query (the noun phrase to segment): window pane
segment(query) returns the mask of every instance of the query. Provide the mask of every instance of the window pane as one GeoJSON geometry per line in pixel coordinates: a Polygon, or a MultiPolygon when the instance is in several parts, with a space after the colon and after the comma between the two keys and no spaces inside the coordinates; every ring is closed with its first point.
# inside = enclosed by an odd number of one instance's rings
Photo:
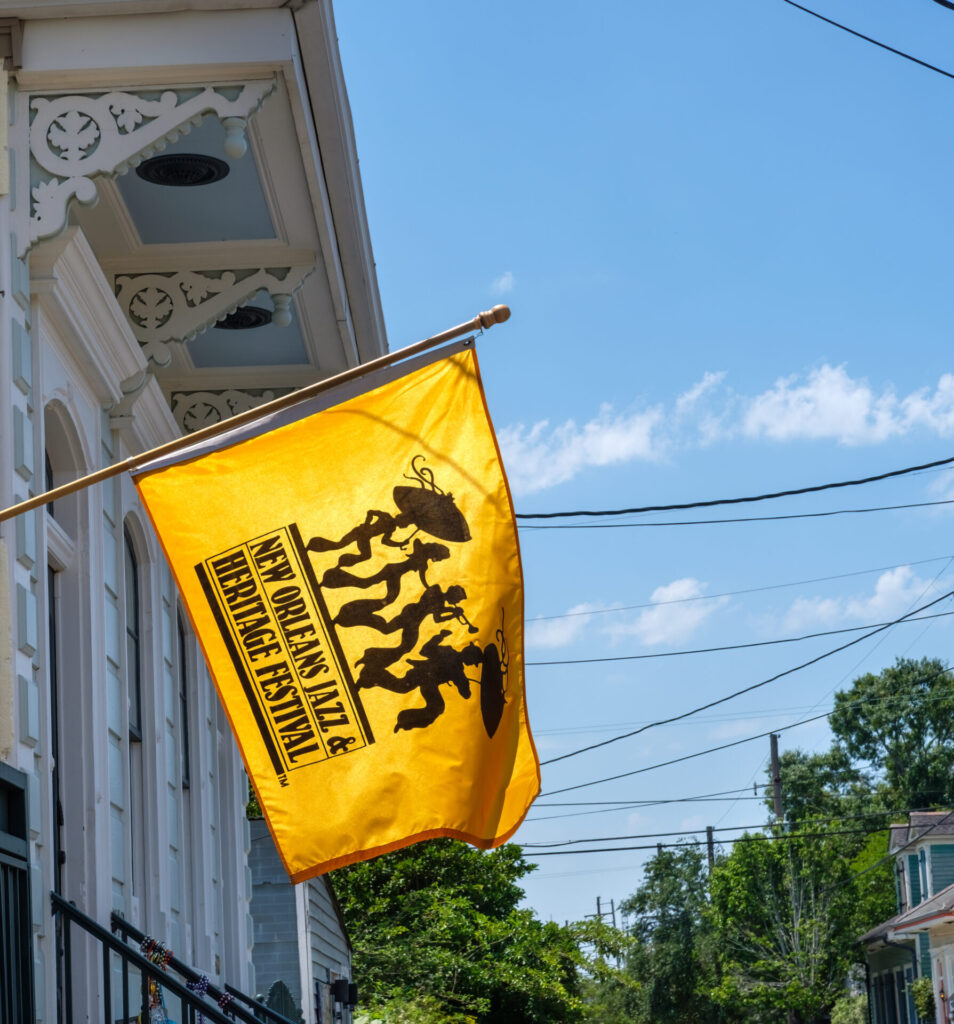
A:
{"type": "Polygon", "coordinates": [[[140,653],[139,588],[138,569],[133,548],[128,532],[124,531],[125,593],[126,665],[129,711],[129,726],[131,736],[136,739],[141,738],[140,653]]]}
{"type": "Polygon", "coordinates": [[[186,656],[186,639],[181,619],[177,619],[178,638],[179,676],[180,730],[182,783],[183,787],[190,787],[190,754],[187,685],[188,687],[186,656]]]}

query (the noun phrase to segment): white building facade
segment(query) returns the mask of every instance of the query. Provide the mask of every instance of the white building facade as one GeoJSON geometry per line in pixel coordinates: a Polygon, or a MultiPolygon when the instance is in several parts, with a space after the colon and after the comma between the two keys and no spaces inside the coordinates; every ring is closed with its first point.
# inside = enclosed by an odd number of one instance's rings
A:
{"type": "MultiPolygon", "coordinates": [[[[1,99],[6,147],[0,175],[0,507],[22,500],[385,352],[386,343],[330,0],[0,0],[1,99]]],[[[129,478],[117,476],[0,525],[0,1024],[66,1019],[120,1020],[118,964],[111,984],[91,946],[76,944],[66,977],[49,894],[55,890],[106,929],[114,911],[217,984],[254,992],[246,777],[239,756],[165,561],[129,478]]]]}

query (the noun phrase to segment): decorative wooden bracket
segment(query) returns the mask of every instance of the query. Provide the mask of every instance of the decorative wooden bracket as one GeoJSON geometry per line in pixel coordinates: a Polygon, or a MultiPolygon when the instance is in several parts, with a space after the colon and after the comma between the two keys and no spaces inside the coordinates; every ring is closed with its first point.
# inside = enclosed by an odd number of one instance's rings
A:
{"type": "Polygon", "coordinates": [[[95,175],[115,176],[126,172],[192,129],[211,113],[219,117],[226,129],[225,152],[236,159],[248,149],[245,134],[248,118],[258,109],[276,85],[271,79],[230,86],[202,87],[154,92],[110,92],[98,94],[39,96],[30,97],[30,219],[28,239],[24,252],[39,239],[54,236],[66,227],[68,206],[73,199],[88,205],[96,200],[95,175]]]}
{"type": "Polygon", "coordinates": [[[211,271],[189,271],[119,275],[114,279],[117,299],[148,359],[157,367],[169,366],[172,355],[170,343],[185,343],[245,303],[261,290],[267,291],[275,304],[273,323],[286,327],[291,321],[291,302],[294,294],[314,267],[313,265],[281,268],[211,271]]]}
{"type": "Polygon", "coordinates": [[[171,396],[172,412],[184,435],[263,404],[280,395],[292,392],[294,388],[272,388],[268,389],[230,389],[187,392],[173,392],[171,396]]]}

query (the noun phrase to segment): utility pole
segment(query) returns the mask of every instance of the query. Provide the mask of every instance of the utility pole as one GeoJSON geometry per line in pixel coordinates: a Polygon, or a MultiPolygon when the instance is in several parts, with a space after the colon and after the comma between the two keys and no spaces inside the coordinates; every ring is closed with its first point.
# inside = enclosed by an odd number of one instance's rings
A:
{"type": "Polygon", "coordinates": [[[601,896],[596,896],[596,913],[593,915],[585,915],[586,918],[594,918],[600,921],[605,917],[610,917],[614,928],[616,928],[616,919],[615,900],[611,898],[610,905],[610,909],[606,911],[602,910],[601,896]]]}
{"type": "Polygon", "coordinates": [[[714,831],[712,826],[706,826],[707,845],[708,865],[710,873],[714,866],[714,831]]]}
{"type": "Polygon", "coordinates": [[[783,817],[782,792],[778,750],[778,735],[773,733],[770,736],[771,769],[772,775],[774,812],[777,820],[781,821],[783,817]]]}

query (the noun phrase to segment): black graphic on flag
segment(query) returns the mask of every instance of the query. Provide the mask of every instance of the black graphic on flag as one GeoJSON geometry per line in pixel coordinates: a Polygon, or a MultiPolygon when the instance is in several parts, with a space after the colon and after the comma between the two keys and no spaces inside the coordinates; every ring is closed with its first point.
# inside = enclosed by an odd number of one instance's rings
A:
{"type": "Polygon", "coordinates": [[[472,635],[481,631],[465,614],[466,590],[460,583],[431,581],[428,574],[453,573],[453,548],[470,541],[470,530],[452,495],[440,490],[421,455],[412,460],[413,484],[392,489],[396,513],[370,509],[362,522],[336,540],[316,536],[305,542],[298,524],[290,524],[222,551],[195,567],[277,775],[284,785],[289,772],[373,745],[375,737],[360,692],[375,688],[397,694],[418,694],[424,705],[398,709],[393,732],[428,727],[447,709],[442,686],[470,701],[473,685],[479,685],[481,718],[488,737],[494,736],[506,703],[507,647],[502,624],[494,642],[482,647],[474,642],[454,645],[447,624],[460,624],[472,635]],[[353,630],[369,630],[381,636],[350,661],[342,641],[353,630]],[[331,565],[326,555],[340,551],[331,565]]]}
{"type": "MultiPolygon", "coordinates": [[[[343,600],[332,621],[339,630],[362,628],[379,633],[384,638],[399,635],[397,644],[368,645],[354,663],[357,689],[379,688],[402,695],[417,691],[425,705],[399,710],[393,731],[428,727],[447,706],[440,687],[451,685],[464,700],[470,699],[472,683],[481,685],[480,706],[486,732],[492,737],[499,723],[505,701],[506,653],[492,643],[483,649],[473,642],[458,649],[446,642],[453,631],[433,628],[453,620],[466,626],[471,635],[481,631],[467,617],[463,605],[468,596],[463,585],[431,582],[428,573],[444,568],[439,564],[453,560],[452,545],[466,544],[471,538],[469,526],[452,495],[438,488],[434,474],[420,454],[412,459],[410,485],[397,485],[391,494],[397,511],[370,509],[362,522],[337,539],[313,536],[305,547],[318,556],[330,552],[343,552],[320,576],[320,585],[330,601],[333,594],[343,600]],[[419,597],[403,597],[407,582],[416,579],[420,585],[419,597]],[[352,571],[363,563],[382,563],[373,573],[352,571]],[[406,557],[391,560],[384,548],[399,549],[406,557]],[[350,591],[375,590],[376,597],[351,596],[350,591]],[[421,642],[421,634],[429,629],[432,633],[421,642]],[[419,532],[435,540],[418,538],[419,532]]],[[[498,643],[505,647],[502,631],[498,631],[498,643]]]]}

